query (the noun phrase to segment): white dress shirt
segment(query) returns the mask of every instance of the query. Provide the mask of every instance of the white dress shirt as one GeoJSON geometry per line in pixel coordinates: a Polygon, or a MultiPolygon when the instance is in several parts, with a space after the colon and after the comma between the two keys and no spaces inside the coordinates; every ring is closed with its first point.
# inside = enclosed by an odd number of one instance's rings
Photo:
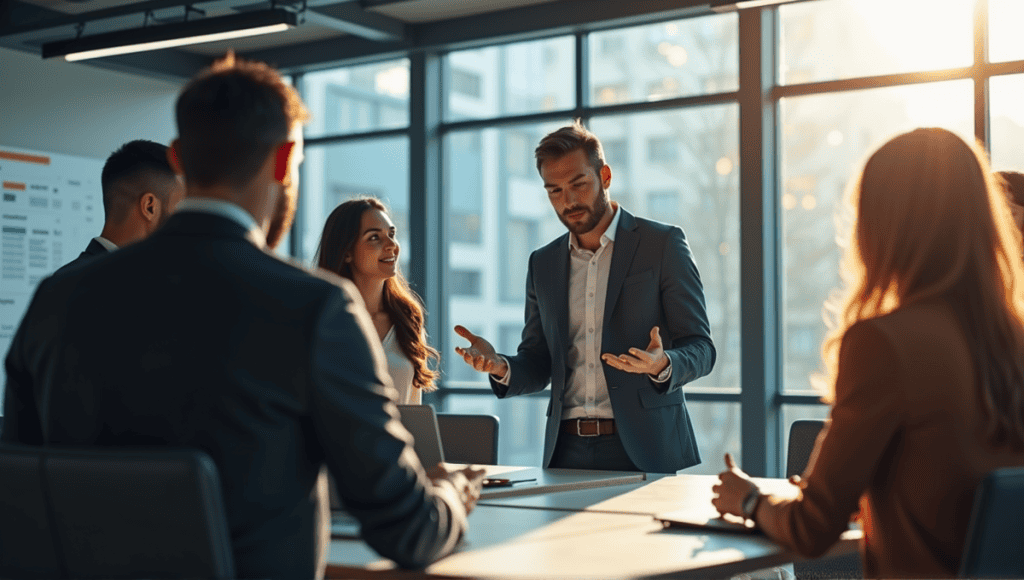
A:
{"type": "Polygon", "coordinates": [[[563,400],[563,419],[586,418],[614,418],[601,356],[603,321],[609,275],[616,233],[620,215],[615,204],[613,217],[600,240],[600,245],[595,252],[581,247],[575,234],[569,234],[570,263],[568,288],[569,296],[568,328],[570,341],[566,361],[572,372],[568,379],[563,400]]]}
{"type": "Polygon", "coordinates": [[[397,404],[421,404],[421,391],[413,385],[415,371],[412,362],[407,358],[398,341],[395,327],[392,326],[382,341],[382,345],[386,358],[388,370],[393,385],[398,392],[397,404]]]}
{"type": "MultiPolygon", "coordinates": [[[[566,383],[562,419],[589,418],[613,419],[614,415],[609,395],[601,353],[605,304],[615,238],[620,216],[618,205],[613,202],[611,207],[614,212],[613,218],[601,238],[599,248],[594,252],[581,247],[575,234],[569,234],[570,263],[568,289],[569,297],[568,329],[570,341],[566,361],[572,372],[566,383]]],[[[657,378],[651,377],[656,382],[665,382],[671,375],[671,364],[657,378]]],[[[503,377],[494,377],[497,382],[508,385],[511,379],[511,370],[503,377]]],[[[647,348],[645,343],[636,348],[647,348]]]]}
{"type": "Polygon", "coordinates": [[[119,249],[117,245],[102,236],[97,236],[92,239],[101,245],[110,252],[113,252],[119,249]]]}

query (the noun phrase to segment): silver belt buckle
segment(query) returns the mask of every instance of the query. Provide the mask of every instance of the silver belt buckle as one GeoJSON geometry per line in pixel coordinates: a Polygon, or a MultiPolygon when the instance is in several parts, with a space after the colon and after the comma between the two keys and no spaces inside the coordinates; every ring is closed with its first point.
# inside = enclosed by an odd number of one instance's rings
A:
{"type": "Polygon", "coordinates": [[[581,437],[595,437],[600,435],[600,424],[599,419],[577,419],[577,435],[581,437]],[[581,425],[585,422],[592,422],[595,426],[595,434],[583,434],[581,431],[581,425]]]}

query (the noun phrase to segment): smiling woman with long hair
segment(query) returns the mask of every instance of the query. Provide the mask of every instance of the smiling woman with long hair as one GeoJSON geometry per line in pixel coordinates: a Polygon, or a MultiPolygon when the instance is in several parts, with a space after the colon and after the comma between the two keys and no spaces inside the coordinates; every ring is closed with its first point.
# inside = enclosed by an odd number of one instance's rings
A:
{"type": "Polygon", "coordinates": [[[425,338],[423,309],[416,295],[412,292],[399,269],[400,246],[396,238],[396,230],[383,203],[374,198],[368,197],[346,201],[335,208],[326,221],[318,250],[318,266],[351,280],[359,290],[384,348],[392,381],[399,394],[397,402],[401,404],[420,404],[422,392],[435,390],[436,371],[431,369],[430,361],[439,359],[438,352],[427,344],[425,338]]]}
{"type": "Polygon", "coordinates": [[[865,577],[949,577],[958,572],[976,485],[993,469],[1024,464],[1024,267],[1021,260],[1021,239],[981,149],[942,129],[920,129],[895,137],[871,155],[849,193],[849,207],[855,214],[841,271],[847,292],[830,306],[831,330],[823,345],[826,398],[833,405],[828,426],[820,436],[795,501],[766,495],[727,457],[714,502],[720,512],[750,517],[769,537],[806,556],[818,556],[834,543],[859,508],[864,531],[862,550],[865,577]]]}

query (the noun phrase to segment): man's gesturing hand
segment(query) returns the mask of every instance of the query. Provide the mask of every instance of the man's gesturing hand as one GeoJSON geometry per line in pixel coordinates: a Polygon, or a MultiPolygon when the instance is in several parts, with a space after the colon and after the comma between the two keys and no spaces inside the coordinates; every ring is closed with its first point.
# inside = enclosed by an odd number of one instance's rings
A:
{"type": "Polygon", "coordinates": [[[457,325],[453,328],[457,334],[471,342],[469,348],[455,347],[456,353],[462,356],[466,363],[478,371],[490,373],[503,378],[508,372],[508,367],[503,358],[498,355],[492,345],[484,339],[475,335],[461,325],[457,325]]]}
{"type": "Polygon", "coordinates": [[[602,355],[602,360],[610,366],[623,371],[633,373],[644,373],[656,376],[664,370],[670,362],[663,348],[658,326],[654,326],[650,334],[651,339],[646,349],[630,348],[629,354],[617,355],[606,353],[602,355]]]}

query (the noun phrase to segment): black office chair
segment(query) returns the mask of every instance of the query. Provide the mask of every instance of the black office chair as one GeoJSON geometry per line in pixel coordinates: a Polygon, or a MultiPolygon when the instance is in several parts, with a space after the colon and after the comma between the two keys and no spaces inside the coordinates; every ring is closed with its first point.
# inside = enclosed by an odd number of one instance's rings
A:
{"type": "Polygon", "coordinates": [[[1024,578],[1024,496],[1024,468],[1005,468],[991,472],[979,485],[976,493],[961,564],[959,576],[975,578],[1024,578]]]}
{"type": "MultiPolygon", "coordinates": [[[[827,557],[794,563],[794,574],[798,580],[813,580],[829,578],[846,579],[857,579],[863,577],[859,553],[827,557]]],[[[786,477],[803,474],[809,461],[819,435],[825,424],[824,420],[797,420],[792,423],[787,450],[786,477]]]]}
{"type": "Polygon", "coordinates": [[[233,556],[217,468],[206,454],[197,450],[154,449],[50,448],[4,445],[0,447],[0,480],[20,492],[0,494],[0,555],[0,576],[86,578],[234,578],[233,556]],[[12,509],[19,513],[20,523],[7,517],[12,509]],[[39,518],[35,527],[25,522],[28,517],[39,518]]]}
{"type": "Polygon", "coordinates": [[[498,465],[498,445],[499,417],[492,415],[482,415],[438,413],[437,418],[442,446],[446,462],[453,463],[498,465]]]}
{"type": "Polygon", "coordinates": [[[66,575],[60,567],[52,537],[51,516],[45,500],[41,456],[33,449],[0,444],[0,515],[0,578],[58,578],[66,575]]]}
{"type": "Polygon", "coordinates": [[[791,425],[787,450],[786,471],[786,478],[795,475],[802,475],[808,463],[818,436],[826,423],[822,420],[796,420],[791,425]]]}

